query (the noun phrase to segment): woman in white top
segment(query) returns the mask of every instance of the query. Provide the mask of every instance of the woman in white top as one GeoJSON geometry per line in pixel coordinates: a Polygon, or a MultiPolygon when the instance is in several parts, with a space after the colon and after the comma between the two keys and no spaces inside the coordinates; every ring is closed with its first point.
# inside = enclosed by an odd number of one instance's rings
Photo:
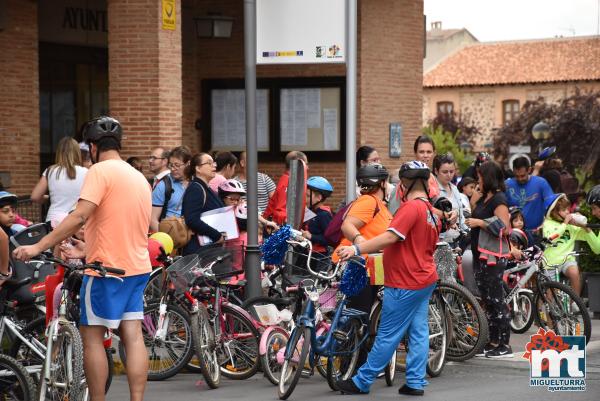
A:
{"type": "Polygon", "coordinates": [[[42,204],[49,198],[50,206],[46,217],[46,221],[51,221],[71,211],[78,200],[80,195],[81,187],[88,170],[81,166],[82,162],[80,148],[77,142],[72,137],[63,137],[58,144],[55,160],[55,164],[47,168],[43,173],[41,178],[31,193],[31,199],[35,202],[42,204]]]}

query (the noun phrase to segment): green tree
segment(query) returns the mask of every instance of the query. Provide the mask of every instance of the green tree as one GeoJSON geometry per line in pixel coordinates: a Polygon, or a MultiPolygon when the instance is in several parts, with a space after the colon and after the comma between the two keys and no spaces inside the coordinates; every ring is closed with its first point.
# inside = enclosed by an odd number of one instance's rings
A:
{"type": "Polygon", "coordinates": [[[435,143],[436,153],[439,154],[451,153],[455,159],[461,172],[464,172],[472,162],[472,158],[466,154],[460,147],[458,143],[458,139],[460,136],[461,131],[454,132],[447,131],[440,125],[435,128],[431,125],[423,128],[423,134],[430,136],[435,143]]]}

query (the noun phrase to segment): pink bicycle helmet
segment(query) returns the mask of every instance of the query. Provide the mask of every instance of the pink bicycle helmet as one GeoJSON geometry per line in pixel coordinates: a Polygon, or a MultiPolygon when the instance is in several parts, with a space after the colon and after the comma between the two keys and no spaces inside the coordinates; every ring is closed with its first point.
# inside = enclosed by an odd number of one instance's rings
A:
{"type": "Polygon", "coordinates": [[[243,202],[236,206],[235,211],[235,215],[237,219],[247,220],[247,204],[244,202],[243,202]]]}
{"type": "Polygon", "coordinates": [[[243,186],[239,181],[232,179],[228,179],[220,184],[218,188],[218,193],[221,198],[231,193],[238,193],[241,195],[245,195],[246,191],[243,186]]]}

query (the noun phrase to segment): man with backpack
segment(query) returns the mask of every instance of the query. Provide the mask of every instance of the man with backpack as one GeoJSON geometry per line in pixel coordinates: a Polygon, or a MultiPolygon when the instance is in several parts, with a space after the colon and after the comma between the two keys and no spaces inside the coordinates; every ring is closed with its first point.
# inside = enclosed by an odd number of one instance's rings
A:
{"type": "Polygon", "coordinates": [[[165,148],[161,147],[157,147],[152,150],[151,154],[148,159],[149,163],[149,168],[153,175],[153,177],[148,180],[153,190],[163,178],[170,173],[168,168],[169,150],[165,148]]]}
{"type": "Polygon", "coordinates": [[[182,203],[183,195],[188,184],[188,181],[185,175],[185,169],[188,165],[192,155],[190,150],[185,146],[180,146],[173,149],[170,153],[168,166],[170,169],[170,173],[163,177],[154,188],[152,194],[152,213],[150,231],[154,232],[159,231],[159,222],[168,217],[181,217],[182,203]]]}

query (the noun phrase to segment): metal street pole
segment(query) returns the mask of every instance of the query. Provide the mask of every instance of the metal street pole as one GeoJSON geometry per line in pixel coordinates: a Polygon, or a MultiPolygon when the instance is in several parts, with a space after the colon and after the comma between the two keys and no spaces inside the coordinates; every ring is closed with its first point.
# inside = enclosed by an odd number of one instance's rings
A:
{"type": "Polygon", "coordinates": [[[246,150],[247,164],[246,169],[247,191],[247,236],[248,240],[245,261],[245,276],[247,281],[245,294],[247,298],[260,295],[261,290],[260,275],[260,253],[258,245],[258,210],[257,187],[257,138],[256,93],[256,0],[244,0],[244,37],[245,71],[246,150]]]}
{"type": "Polygon", "coordinates": [[[346,13],[346,201],[347,203],[355,199],[356,195],[356,124],[357,69],[357,0],[347,0],[346,13]]]}

